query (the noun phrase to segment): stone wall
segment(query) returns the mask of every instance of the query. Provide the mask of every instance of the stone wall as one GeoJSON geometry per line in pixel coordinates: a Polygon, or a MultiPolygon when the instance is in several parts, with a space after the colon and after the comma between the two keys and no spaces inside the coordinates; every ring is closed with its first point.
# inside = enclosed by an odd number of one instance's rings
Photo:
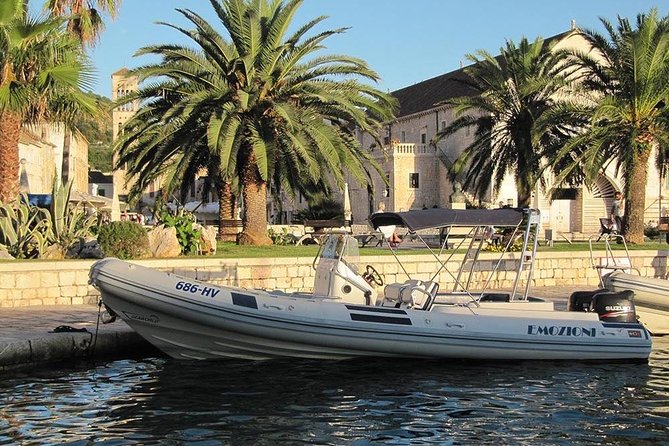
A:
{"type": "MultiPolygon", "coordinates": [[[[0,262],[0,307],[13,307],[55,305],[73,305],[97,302],[98,291],[88,284],[88,272],[93,261],[72,261],[14,261],[0,262]]],[[[311,258],[241,259],[184,258],[180,259],[148,260],[137,261],[138,264],[171,272],[180,275],[217,284],[254,288],[278,289],[286,291],[311,291],[314,274],[311,258]]],[[[540,252],[537,256],[533,278],[533,286],[582,286],[591,288],[598,286],[598,273],[591,265],[590,253],[586,252],[540,252]]],[[[371,264],[381,273],[387,283],[406,280],[408,274],[417,279],[428,279],[439,267],[431,255],[401,255],[401,259],[406,270],[406,274],[392,256],[374,257],[362,257],[359,265],[371,264]]],[[[649,277],[666,277],[668,251],[633,251],[631,264],[643,275],[649,277]]],[[[492,288],[509,288],[513,286],[514,270],[520,253],[511,253],[502,258],[500,269],[493,278],[492,288]]],[[[499,254],[485,253],[481,255],[481,270],[474,271],[472,290],[481,285],[488,277],[493,265],[500,259],[499,254]]],[[[454,279],[447,271],[441,271],[438,278],[442,291],[453,287],[454,279]]],[[[461,255],[455,255],[447,264],[447,268],[455,274],[460,263],[461,255]]],[[[594,257],[596,263],[605,256],[605,252],[595,252],[594,257]]]]}

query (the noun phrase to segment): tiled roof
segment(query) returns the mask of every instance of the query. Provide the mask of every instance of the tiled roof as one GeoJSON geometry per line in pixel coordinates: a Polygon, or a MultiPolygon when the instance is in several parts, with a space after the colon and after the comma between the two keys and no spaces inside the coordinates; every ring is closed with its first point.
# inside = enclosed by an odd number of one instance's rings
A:
{"type": "Polygon", "coordinates": [[[113,183],[113,176],[110,174],[105,174],[100,171],[96,170],[90,170],[88,173],[88,180],[89,184],[109,184],[113,183]]]}
{"type": "Polygon", "coordinates": [[[399,101],[400,107],[397,117],[402,117],[410,115],[433,108],[438,104],[448,99],[462,96],[475,94],[474,90],[460,81],[467,78],[463,68],[455,71],[432,78],[402,89],[392,92],[392,95],[399,101]]]}
{"type": "Polygon", "coordinates": [[[56,147],[56,145],[42,138],[34,131],[24,126],[23,126],[20,133],[19,142],[25,144],[30,144],[46,146],[56,147]]]}
{"type": "Polygon", "coordinates": [[[129,71],[127,68],[126,68],[124,67],[120,69],[113,73],[112,72],[112,76],[120,75],[124,75],[130,72],[129,71]]]}
{"type": "MultiPolygon", "coordinates": [[[[460,81],[467,78],[465,71],[465,67],[415,84],[392,92],[391,94],[399,101],[400,107],[396,117],[399,118],[432,109],[442,102],[456,97],[472,95],[476,94],[475,90],[460,81]]],[[[574,29],[544,39],[545,44],[566,38],[574,29]]]]}

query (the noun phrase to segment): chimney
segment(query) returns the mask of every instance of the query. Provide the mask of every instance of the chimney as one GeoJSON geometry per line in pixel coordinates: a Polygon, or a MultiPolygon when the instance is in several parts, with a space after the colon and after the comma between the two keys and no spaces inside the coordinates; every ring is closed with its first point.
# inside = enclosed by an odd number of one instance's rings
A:
{"type": "Polygon", "coordinates": [[[577,28],[576,24],[576,20],[574,19],[572,19],[571,22],[571,30],[576,30],[577,28]]]}

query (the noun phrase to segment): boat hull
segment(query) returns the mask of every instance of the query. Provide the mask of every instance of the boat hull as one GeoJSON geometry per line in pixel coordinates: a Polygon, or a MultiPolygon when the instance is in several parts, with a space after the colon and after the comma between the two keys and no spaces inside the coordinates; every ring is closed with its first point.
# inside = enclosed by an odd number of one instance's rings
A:
{"type": "Polygon", "coordinates": [[[113,259],[103,259],[91,268],[91,280],[101,292],[104,303],[147,340],[172,357],[186,359],[207,359],[229,357],[259,360],[280,357],[295,357],[329,359],[371,356],[416,358],[448,358],[512,360],[647,360],[651,349],[650,334],[638,323],[603,323],[590,313],[546,311],[544,306],[511,306],[505,311],[499,303],[471,308],[459,305],[439,305],[427,311],[347,304],[332,299],[227,287],[219,287],[113,259]]]}

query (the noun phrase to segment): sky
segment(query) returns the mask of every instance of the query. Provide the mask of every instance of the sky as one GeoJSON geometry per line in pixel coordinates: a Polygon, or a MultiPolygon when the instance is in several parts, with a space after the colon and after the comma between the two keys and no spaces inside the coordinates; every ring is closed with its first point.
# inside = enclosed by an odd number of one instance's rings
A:
{"type": "MultiPolygon", "coordinates": [[[[517,42],[524,36],[531,40],[537,37],[549,37],[569,30],[573,19],[579,28],[603,32],[600,16],[614,23],[619,15],[634,20],[639,12],[647,12],[655,6],[663,16],[669,14],[669,0],[389,0],[305,0],[294,20],[295,26],[304,24],[317,16],[329,16],[315,29],[322,31],[345,27],[349,28],[345,33],[332,36],[326,40],[321,54],[343,54],[364,59],[381,77],[378,87],[385,91],[393,91],[460,68],[461,64],[468,65],[466,55],[482,49],[497,55],[508,39],[517,42]]],[[[203,16],[223,33],[221,25],[217,25],[209,0],[123,0],[119,14],[114,21],[106,17],[106,28],[97,46],[89,52],[97,71],[97,80],[92,91],[100,95],[111,97],[111,74],[123,67],[132,68],[156,61],[147,56],[132,57],[137,50],[146,45],[170,43],[190,44],[187,38],[174,29],[155,23],[162,22],[188,27],[189,23],[175,8],[190,9],[203,16]]]]}

